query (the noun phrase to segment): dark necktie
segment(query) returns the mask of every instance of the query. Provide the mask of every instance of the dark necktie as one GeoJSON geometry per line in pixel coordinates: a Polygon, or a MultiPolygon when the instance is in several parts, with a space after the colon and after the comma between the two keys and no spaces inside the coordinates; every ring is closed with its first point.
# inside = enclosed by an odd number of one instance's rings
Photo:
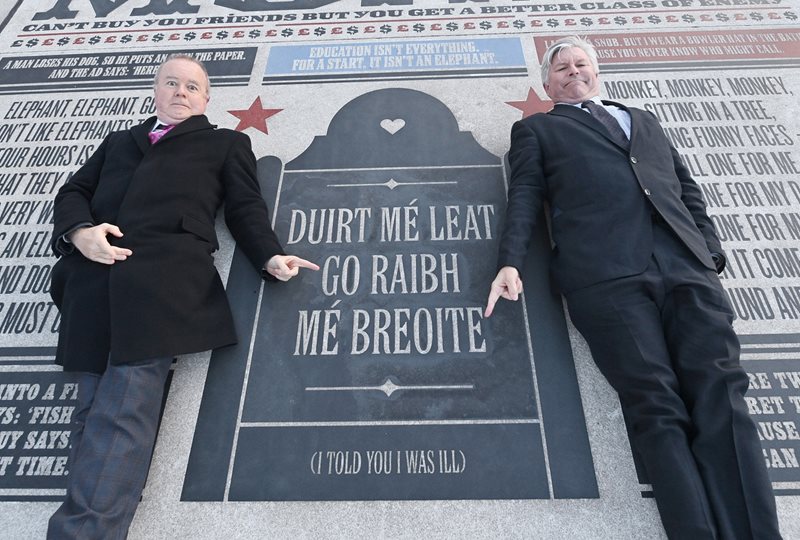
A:
{"type": "Polygon", "coordinates": [[[630,145],[628,138],[619,123],[613,115],[607,111],[605,107],[592,101],[586,101],[581,104],[582,108],[587,109],[593,117],[599,121],[606,129],[611,136],[612,140],[625,149],[629,149],[630,145]]]}
{"type": "Polygon", "coordinates": [[[173,125],[162,124],[158,124],[152,131],[148,133],[148,137],[150,141],[151,145],[156,143],[174,127],[173,125]]]}

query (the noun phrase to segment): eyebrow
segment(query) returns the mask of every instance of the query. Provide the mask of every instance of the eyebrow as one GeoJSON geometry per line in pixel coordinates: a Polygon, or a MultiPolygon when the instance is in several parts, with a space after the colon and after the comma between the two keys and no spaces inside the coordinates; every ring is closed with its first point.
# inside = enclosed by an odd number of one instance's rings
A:
{"type": "MultiPolygon", "coordinates": [[[[569,64],[571,59],[561,59],[563,60],[559,60],[551,62],[551,66],[556,66],[569,64]]],[[[589,61],[586,59],[579,58],[574,60],[574,63],[576,64],[585,63],[589,61]]]]}
{"type": "MultiPolygon", "coordinates": [[[[165,76],[164,79],[165,80],[180,81],[179,77],[173,76],[165,76]]],[[[193,79],[188,79],[190,80],[186,81],[187,83],[192,84],[199,86],[201,86],[201,84],[197,81],[193,79]]]]}

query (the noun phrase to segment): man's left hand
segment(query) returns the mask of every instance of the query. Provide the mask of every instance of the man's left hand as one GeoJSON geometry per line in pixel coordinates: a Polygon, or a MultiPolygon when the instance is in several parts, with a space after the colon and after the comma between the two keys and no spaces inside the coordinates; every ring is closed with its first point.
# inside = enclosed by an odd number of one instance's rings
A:
{"type": "Polygon", "coordinates": [[[302,258],[291,255],[276,255],[269,259],[265,266],[266,271],[280,281],[287,281],[299,273],[300,268],[305,268],[313,270],[319,270],[319,266],[302,258]]]}
{"type": "Polygon", "coordinates": [[[494,310],[495,304],[501,297],[513,301],[517,301],[523,290],[523,285],[518,270],[514,267],[510,266],[506,266],[500,269],[494,281],[492,282],[486,308],[484,312],[484,317],[490,317],[494,310]]]}

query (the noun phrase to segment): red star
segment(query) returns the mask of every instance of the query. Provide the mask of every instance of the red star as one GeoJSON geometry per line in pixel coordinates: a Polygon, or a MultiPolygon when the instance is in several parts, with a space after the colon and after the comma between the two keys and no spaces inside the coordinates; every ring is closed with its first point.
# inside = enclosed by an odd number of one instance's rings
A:
{"type": "Polygon", "coordinates": [[[529,89],[526,101],[516,101],[506,102],[507,104],[520,110],[523,112],[523,119],[537,112],[546,112],[552,108],[552,100],[542,100],[531,87],[529,89]]]}
{"type": "Polygon", "coordinates": [[[260,96],[258,96],[248,109],[238,110],[228,110],[229,113],[239,118],[239,122],[235,129],[237,131],[243,131],[248,128],[252,127],[268,135],[268,129],[266,119],[282,111],[284,109],[265,109],[263,108],[260,96]]]}

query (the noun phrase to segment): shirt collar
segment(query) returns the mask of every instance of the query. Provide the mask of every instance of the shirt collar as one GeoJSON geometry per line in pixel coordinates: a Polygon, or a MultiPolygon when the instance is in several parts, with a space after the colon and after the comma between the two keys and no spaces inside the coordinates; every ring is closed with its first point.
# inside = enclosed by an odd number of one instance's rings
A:
{"type": "MultiPolygon", "coordinates": [[[[591,101],[599,105],[603,105],[601,99],[599,95],[596,95],[589,99],[584,101],[591,101]]],[[[566,103],[560,102],[562,103],[555,103],[558,105],[562,105],[573,106],[578,108],[582,108],[582,102],[576,103],[566,103]]]]}
{"type": "Polygon", "coordinates": [[[151,130],[151,132],[155,130],[156,126],[161,125],[170,125],[169,122],[164,121],[157,117],[155,122],[152,126],[150,132],[151,130]]]}

